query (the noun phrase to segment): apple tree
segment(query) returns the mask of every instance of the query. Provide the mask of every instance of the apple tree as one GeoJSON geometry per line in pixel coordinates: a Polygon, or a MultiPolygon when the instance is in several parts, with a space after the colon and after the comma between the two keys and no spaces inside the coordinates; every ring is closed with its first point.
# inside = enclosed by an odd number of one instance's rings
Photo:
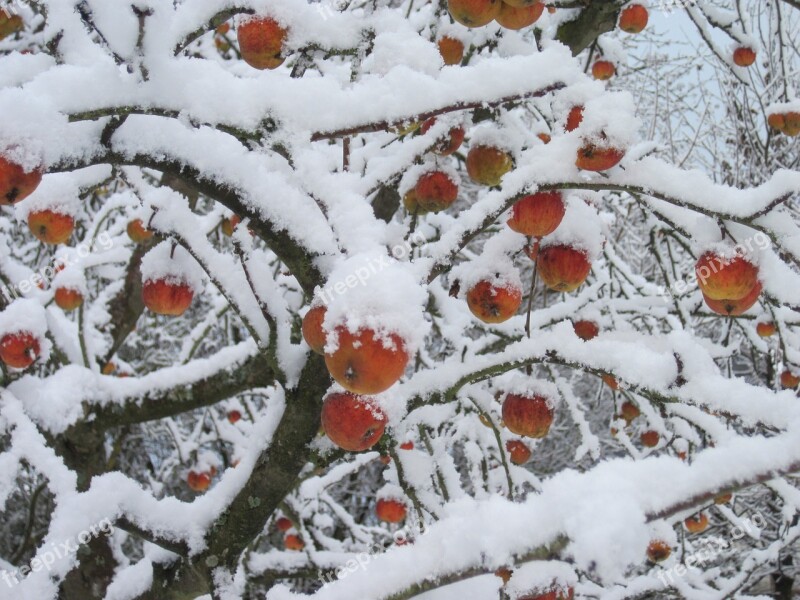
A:
{"type": "Polygon", "coordinates": [[[325,599],[791,598],[798,572],[800,489],[800,169],[800,4],[795,0],[447,0],[299,1],[281,0],[19,0],[0,9],[0,561],[0,598],[107,600],[212,598],[325,599]]]}

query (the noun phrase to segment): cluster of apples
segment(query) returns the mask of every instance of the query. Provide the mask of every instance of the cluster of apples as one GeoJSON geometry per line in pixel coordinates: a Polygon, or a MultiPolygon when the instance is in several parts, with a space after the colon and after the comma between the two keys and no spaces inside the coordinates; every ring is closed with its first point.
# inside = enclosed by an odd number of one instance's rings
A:
{"type": "Polygon", "coordinates": [[[484,26],[494,21],[506,29],[519,30],[529,26],[536,22],[544,11],[544,4],[538,0],[448,0],[448,10],[453,19],[464,26],[472,28],[484,26]]]}
{"type": "Polygon", "coordinates": [[[313,351],[324,356],[329,373],[346,391],[329,394],[324,400],[321,417],[324,430],[333,443],[345,450],[356,452],[370,449],[382,436],[386,423],[386,416],[370,395],[383,392],[396,383],[403,374],[410,358],[404,341],[396,332],[382,335],[367,326],[354,332],[343,325],[336,326],[333,333],[336,337],[336,350],[326,351],[328,337],[323,325],[327,309],[323,304],[310,309],[303,319],[302,328],[303,337],[313,351]]]}
{"type": "Polygon", "coordinates": [[[762,286],[758,278],[758,267],[739,254],[729,259],[714,252],[705,252],[698,260],[695,266],[697,281],[707,305],[712,311],[720,315],[731,316],[741,315],[756,303],[762,290],[762,286]]]}
{"type": "Polygon", "coordinates": [[[800,135],[800,112],[788,111],[784,113],[773,113],[768,116],[768,123],[772,128],[789,137],[795,137],[800,135]]]}

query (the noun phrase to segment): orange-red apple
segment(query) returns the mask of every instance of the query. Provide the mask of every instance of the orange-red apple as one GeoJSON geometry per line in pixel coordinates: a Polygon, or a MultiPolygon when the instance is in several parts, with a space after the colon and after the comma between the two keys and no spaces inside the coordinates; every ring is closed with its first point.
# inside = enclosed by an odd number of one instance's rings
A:
{"type": "MultiPolygon", "coordinates": [[[[446,137],[442,139],[440,143],[434,148],[434,152],[443,156],[448,156],[456,152],[463,142],[465,137],[465,130],[459,126],[451,127],[446,137]]],[[[419,131],[424,134],[436,123],[436,118],[431,118],[424,121],[419,131]]]]}
{"type": "Polygon", "coordinates": [[[619,27],[628,34],[636,34],[644,30],[648,22],[649,16],[647,9],[643,6],[639,4],[634,4],[627,7],[621,12],[619,20],[619,27]]]}
{"type": "Polygon", "coordinates": [[[144,243],[153,238],[153,232],[147,229],[144,225],[141,219],[136,219],[128,223],[127,228],[127,234],[132,241],[138,244],[144,243]]]}
{"type": "Polygon", "coordinates": [[[524,196],[513,205],[511,218],[506,222],[512,230],[521,234],[534,237],[542,237],[555,231],[562,220],[565,213],[565,206],[560,192],[556,191],[549,192],[538,192],[534,194],[524,196]]]}
{"type": "Polygon", "coordinates": [[[457,198],[458,194],[458,186],[445,172],[439,171],[431,171],[422,175],[416,183],[414,188],[416,200],[420,208],[429,212],[438,212],[447,208],[453,204],[457,198]]]}
{"type": "Polygon", "coordinates": [[[750,67],[756,61],[756,54],[754,50],[748,47],[738,47],[733,54],[733,60],[736,65],[742,67],[750,67]]]}
{"type": "Polygon", "coordinates": [[[496,22],[501,26],[507,29],[515,30],[519,30],[529,26],[536,22],[542,14],[544,8],[542,2],[536,2],[532,4],[524,6],[514,6],[513,4],[503,0],[499,11],[495,18],[496,22]]]}
{"type": "Polygon", "coordinates": [[[578,150],[576,162],[576,166],[581,169],[591,171],[601,171],[609,169],[618,164],[624,156],[624,152],[616,148],[610,147],[601,147],[591,143],[587,143],[578,150]]]}
{"type": "Polygon", "coordinates": [[[31,232],[41,242],[54,245],[64,243],[68,241],[74,228],[74,219],[69,215],[49,210],[30,211],[27,219],[28,225],[31,232]]]}
{"type": "Polygon", "coordinates": [[[506,444],[506,448],[511,462],[516,465],[523,465],[532,457],[532,450],[523,442],[519,440],[509,440],[506,444]]]}
{"type": "Polygon", "coordinates": [[[13,204],[29,196],[38,186],[42,178],[42,174],[41,170],[26,171],[23,167],[1,155],[0,156],[0,206],[13,204]]]}
{"type": "Polygon", "coordinates": [[[460,64],[463,58],[464,50],[464,45],[460,40],[447,36],[443,36],[438,42],[438,48],[445,65],[456,65],[460,64]]]}
{"type": "Polygon", "coordinates": [[[726,504],[732,500],[733,496],[732,492],[725,492],[716,496],[714,500],[714,504],[721,505],[726,504]]]}
{"type": "Polygon", "coordinates": [[[406,516],[406,507],[405,503],[395,499],[379,499],[376,504],[376,515],[379,520],[389,523],[398,523],[404,520],[406,516]]]}
{"type": "Polygon", "coordinates": [[[567,132],[571,132],[579,127],[583,120],[584,107],[580,105],[572,107],[568,113],[565,125],[565,129],[567,132]]]}
{"type": "Polygon", "coordinates": [[[331,353],[325,353],[325,362],[332,377],[343,387],[349,391],[358,394],[376,394],[384,391],[398,381],[403,374],[409,359],[403,340],[396,334],[390,334],[382,338],[369,328],[363,328],[352,334],[346,327],[340,326],[335,329],[338,337],[338,348],[331,353]]]}
{"type": "Polygon", "coordinates": [[[405,450],[411,450],[415,447],[413,441],[408,441],[401,444],[399,445],[400,449],[405,450]]]}
{"type": "Polygon", "coordinates": [[[307,312],[302,321],[302,334],[304,339],[314,352],[320,354],[324,354],[324,347],[326,343],[326,336],[323,327],[323,323],[327,308],[323,305],[319,305],[312,308],[307,312]]]}
{"type": "Polygon", "coordinates": [[[595,338],[599,333],[599,325],[593,321],[587,320],[578,320],[573,323],[573,327],[575,332],[578,337],[585,341],[595,338]]]}
{"type": "Polygon", "coordinates": [[[772,322],[759,322],[756,327],[757,334],[761,337],[765,338],[774,335],[777,331],[776,325],[772,322]]]}
{"type": "Polygon", "coordinates": [[[238,25],[237,36],[242,57],[249,65],[257,69],[274,69],[280,66],[284,59],[280,56],[288,31],[274,19],[270,17],[256,17],[247,18],[238,25]]]}
{"type": "Polygon", "coordinates": [[[188,309],[192,302],[194,293],[190,286],[185,283],[163,279],[145,281],[142,290],[142,296],[145,306],[157,314],[173,316],[178,316],[182,314],[188,309]]]}
{"type": "Polygon", "coordinates": [[[652,540],[647,547],[647,558],[654,563],[661,562],[667,559],[671,553],[671,548],[669,544],[662,540],[652,540]]]}
{"type": "Polygon", "coordinates": [[[574,600],[574,589],[571,587],[563,587],[557,586],[544,591],[538,591],[530,592],[523,596],[518,596],[517,600],[574,600]]]}
{"type": "Polygon", "coordinates": [[[713,300],[703,293],[704,300],[708,307],[715,313],[726,316],[738,316],[744,313],[754,305],[758,300],[763,287],[758,281],[751,291],[743,298],[736,300],[713,300]]]}
{"type": "Polygon", "coordinates": [[[547,287],[555,291],[568,292],[575,290],[585,281],[591,269],[591,265],[586,252],[566,245],[555,245],[542,248],[539,252],[537,260],[537,270],[539,276],[547,287]]]}
{"type": "Polygon", "coordinates": [[[76,309],[82,305],[83,301],[83,296],[79,290],[63,287],[58,287],[54,293],[54,298],[55,304],[65,311],[71,311],[76,309]]]}
{"type": "Polygon", "coordinates": [[[739,300],[747,296],[758,283],[758,268],[743,257],[723,258],[713,252],[706,252],[698,260],[695,267],[697,282],[702,292],[712,300],[739,300]]]}
{"type": "Polygon", "coordinates": [[[643,432],[640,436],[640,440],[643,446],[650,448],[656,447],[659,443],[660,437],[659,433],[652,430],[643,432]]]}
{"type": "Polygon", "coordinates": [[[595,79],[603,81],[609,79],[615,75],[616,71],[614,63],[606,60],[599,60],[594,63],[592,67],[592,74],[595,79]]]}
{"type": "Polygon", "coordinates": [[[228,237],[231,237],[237,225],[241,222],[241,218],[235,214],[230,217],[224,218],[221,223],[221,230],[224,235],[228,237]]]}
{"type": "Polygon", "coordinates": [[[525,396],[518,394],[507,394],[502,405],[502,416],[506,426],[513,434],[535,438],[541,438],[547,435],[554,418],[554,412],[549,400],[539,395],[525,396]]]}
{"type": "Polygon", "coordinates": [[[276,520],[275,524],[278,531],[285,532],[292,528],[293,524],[291,520],[285,516],[281,516],[276,520]]]}
{"type": "Polygon", "coordinates": [[[191,489],[196,492],[205,492],[209,487],[211,482],[212,476],[209,472],[197,472],[193,470],[188,472],[187,483],[190,488],[191,489]]]}
{"type": "Polygon", "coordinates": [[[705,513],[701,512],[685,518],[684,525],[688,532],[695,534],[703,532],[708,527],[709,523],[708,517],[705,513]]]}
{"type": "Polygon", "coordinates": [[[602,381],[611,389],[615,391],[619,389],[619,384],[615,377],[610,374],[602,374],[601,377],[602,381]]]}
{"type": "Polygon", "coordinates": [[[501,4],[501,0],[448,0],[448,9],[453,19],[464,26],[472,28],[486,25],[495,19],[500,10],[501,4]]]}
{"type": "Polygon", "coordinates": [[[286,550],[295,551],[301,551],[304,547],[304,543],[298,534],[287,534],[284,539],[284,546],[286,550]]]}
{"type": "Polygon", "coordinates": [[[232,410],[227,413],[227,417],[228,421],[232,424],[234,424],[240,420],[241,420],[242,416],[241,412],[238,410],[233,409],[235,410],[232,410]]]}
{"type": "Polygon", "coordinates": [[[641,414],[640,410],[637,405],[629,401],[624,401],[620,407],[620,415],[627,424],[630,425],[632,421],[636,419],[641,414]]]}
{"type": "Polygon", "coordinates": [[[793,389],[800,385],[800,376],[787,369],[781,373],[780,381],[782,386],[787,389],[793,389]]]}
{"type": "Polygon", "coordinates": [[[39,340],[30,332],[21,331],[4,335],[0,341],[0,359],[9,367],[20,369],[26,369],[37,359],[40,353],[40,347],[39,340]]]}
{"type": "Polygon", "coordinates": [[[489,186],[495,186],[499,185],[503,176],[513,168],[513,162],[511,156],[507,152],[491,146],[483,145],[478,145],[471,148],[468,153],[466,160],[467,171],[470,178],[477,183],[489,186]]]}
{"type": "Polygon", "coordinates": [[[331,441],[342,449],[353,452],[359,452],[371,448],[382,436],[386,423],[386,418],[380,407],[376,405],[372,399],[345,392],[329,394],[324,400],[321,414],[322,424],[326,434],[331,441]]]}
{"type": "Polygon", "coordinates": [[[536,136],[545,144],[549,144],[551,140],[552,139],[550,135],[546,133],[540,133],[536,136]]]}
{"type": "Polygon", "coordinates": [[[481,280],[468,291],[466,296],[468,305],[472,313],[480,320],[487,323],[501,323],[515,315],[521,304],[522,298],[522,291],[517,287],[511,284],[507,284],[503,286],[497,286],[486,280],[481,280]]]}
{"type": "Polygon", "coordinates": [[[23,29],[24,27],[24,22],[21,16],[17,14],[12,14],[4,8],[0,10],[0,40],[1,40],[23,29]]]}

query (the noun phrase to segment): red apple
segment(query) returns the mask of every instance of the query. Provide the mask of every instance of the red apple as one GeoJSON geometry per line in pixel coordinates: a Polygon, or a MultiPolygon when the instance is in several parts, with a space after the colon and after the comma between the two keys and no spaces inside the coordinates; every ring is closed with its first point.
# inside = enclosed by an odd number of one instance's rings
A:
{"type": "Polygon", "coordinates": [[[323,323],[327,308],[323,305],[319,305],[312,308],[307,312],[302,321],[302,334],[304,339],[314,352],[323,355],[326,342],[326,336],[323,327],[323,323]]]}
{"type": "Polygon", "coordinates": [[[656,447],[659,443],[660,437],[659,433],[652,430],[643,432],[640,436],[640,440],[643,446],[650,448],[656,447]]]}
{"type": "Polygon", "coordinates": [[[736,256],[732,258],[723,258],[713,252],[705,252],[696,263],[695,270],[698,285],[703,293],[713,300],[739,300],[747,296],[758,283],[758,268],[741,256],[736,256]]]}
{"type": "Polygon", "coordinates": [[[363,328],[352,334],[346,327],[340,326],[335,329],[338,337],[338,347],[333,353],[325,353],[325,362],[332,377],[343,387],[349,391],[358,394],[376,394],[384,391],[398,381],[403,374],[409,360],[404,341],[396,334],[390,334],[382,338],[369,328],[363,328]]]}
{"type": "Polygon", "coordinates": [[[360,452],[368,449],[378,442],[384,431],[386,423],[386,418],[383,412],[372,399],[345,392],[328,394],[323,403],[321,419],[326,434],[332,442],[342,449],[353,452],[360,452]]]}
{"type": "Polygon", "coordinates": [[[554,412],[548,399],[541,396],[525,396],[517,394],[507,394],[502,405],[502,416],[506,426],[513,434],[535,438],[541,438],[547,435],[554,418],[554,412]]]}
{"type": "Polygon", "coordinates": [[[571,132],[578,128],[583,121],[583,117],[584,107],[579,105],[577,106],[573,106],[567,116],[565,127],[566,132],[571,132]]]}
{"type": "MultiPolygon", "coordinates": [[[[434,147],[434,152],[443,156],[448,156],[456,152],[463,142],[465,137],[465,132],[463,127],[457,126],[450,128],[446,138],[442,139],[438,146],[434,147]]],[[[429,118],[421,125],[420,132],[424,134],[436,123],[436,118],[429,118]]]]}
{"type": "Polygon", "coordinates": [[[453,19],[464,26],[472,28],[486,25],[495,19],[500,10],[501,4],[501,0],[448,0],[448,9],[453,19]]]}
{"type": "Polygon", "coordinates": [[[242,57],[249,65],[257,69],[274,69],[280,66],[284,60],[281,54],[288,31],[274,19],[270,17],[256,17],[248,17],[238,25],[237,36],[242,57]]]}
{"type": "Polygon", "coordinates": [[[545,144],[549,144],[551,140],[552,139],[550,135],[546,133],[540,133],[536,136],[545,144]]]}
{"type": "Polygon", "coordinates": [[[145,280],[142,290],[142,297],[146,307],[157,314],[173,316],[180,316],[190,307],[194,293],[188,284],[166,279],[145,280]]]}
{"type": "Polygon", "coordinates": [[[376,514],[379,520],[389,523],[398,523],[403,521],[406,516],[406,504],[396,499],[379,499],[376,504],[376,514]]]}
{"type": "Polygon", "coordinates": [[[791,371],[787,369],[782,372],[780,379],[781,384],[783,388],[789,389],[793,389],[800,385],[800,375],[795,374],[791,371]]]}
{"type": "Polygon", "coordinates": [[[714,504],[721,505],[726,504],[732,500],[733,496],[732,492],[725,492],[716,496],[714,500],[714,504]]]}
{"type": "Polygon", "coordinates": [[[17,32],[21,31],[24,27],[24,22],[21,16],[16,14],[12,14],[5,8],[0,8],[0,40],[1,40],[17,32]]]}
{"type": "Polygon", "coordinates": [[[205,492],[209,487],[211,482],[212,476],[209,472],[197,472],[193,470],[188,472],[187,483],[190,488],[191,489],[196,492],[205,492]]]}
{"type": "Polygon", "coordinates": [[[284,546],[286,550],[295,551],[302,551],[305,545],[299,535],[295,534],[287,534],[284,539],[284,546]]]}
{"type": "Polygon", "coordinates": [[[438,42],[439,51],[445,65],[456,65],[460,64],[463,58],[464,48],[463,44],[460,40],[447,36],[443,36],[438,42]]]}
{"type": "Polygon", "coordinates": [[[23,167],[1,155],[0,156],[0,206],[13,204],[20,201],[28,196],[37,188],[41,181],[43,173],[39,170],[26,171],[23,167]]]}
{"type": "Polygon", "coordinates": [[[499,287],[487,280],[481,280],[468,291],[466,298],[471,312],[480,320],[487,323],[501,323],[515,315],[521,304],[522,298],[522,292],[518,287],[508,284],[499,287]]]}
{"type": "Polygon", "coordinates": [[[532,457],[532,451],[525,443],[519,440],[509,440],[506,444],[506,449],[509,455],[511,462],[516,465],[523,465],[532,457]]]}
{"type": "Polygon", "coordinates": [[[585,281],[591,269],[591,265],[586,252],[566,245],[553,245],[540,249],[537,260],[537,273],[547,287],[555,291],[568,292],[575,290],[585,281]]]}
{"type": "Polygon", "coordinates": [[[695,534],[703,532],[708,527],[709,521],[708,516],[702,512],[691,516],[685,519],[684,524],[688,532],[695,534]]]}
{"type": "Polygon", "coordinates": [[[615,391],[619,389],[619,384],[615,377],[609,374],[602,374],[601,377],[602,381],[611,389],[615,391]]]}
{"type": "Polygon", "coordinates": [[[541,2],[536,2],[532,4],[524,6],[515,6],[505,0],[501,2],[501,6],[499,11],[495,18],[496,22],[501,26],[507,29],[515,30],[519,30],[529,26],[536,22],[542,14],[544,7],[541,2]]]}
{"type": "Polygon", "coordinates": [[[82,305],[83,301],[83,297],[80,291],[71,288],[59,287],[54,291],[54,298],[55,304],[65,311],[71,311],[76,309],[82,305]]]}
{"type": "Polygon", "coordinates": [[[614,63],[606,60],[599,60],[594,63],[592,67],[592,74],[595,79],[600,80],[607,80],[615,75],[616,71],[614,63]]]}
{"type": "Polygon", "coordinates": [[[9,367],[20,369],[25,369],[32,365],[38,357],[40,353],[40,347],[39,340],[30,332],[21,331],[4,335],[0,341],[0,359],[9,367]]]}
{"type": "Polygon", "coordinates": [[[603,171],[611,168],[618,164],[624,156],[624,152],[618,149],[610,147],[601,147],[591,143],[587,143],[578,150],[576,162],[576,166],[580,169],[591,171],[603,171]]]}
{"type": "Polygon", "coordinates": [[[494,573],[494,575],[502,579],[504,585],[508,583],[511,578],[513,574],[512,570],[506,567],[499,567],[494,573]]]}
{"type": "Polygon", "coordinates": [[[774,335],[777,331],[776,325],[772,322],[759,322],[756,327],[757,334],[761,337],[765,338],[774,335]]]}
{"type": "Polygon", "coordinates": [[[453,204],[457,198],[458,194],[458,186],[445,172],[439,171],[430,171],[421,176],[414,187],[416,201],[421,209],[428,212],[438,212],[447,208],[453,204]]]}
{"type": "Polygon", "coordinates": [[[399,445],[400,449],[405,450],[411,450],[415,447],[413,441],[408,441],[401,444],[399,445]]]}
{"type": "Polygon", "coordinates": [[[153,232],[147,229],[144,225],[141,219],[136,219],[128,223],[127,228],[127,234],[132,241],[138,244],[144,243],[153,238],[153,232]]]}
{"type": "Polygon", "coordinates": [[[277,519],[275,523],[277,530],[281,532],[285,532],[292,528],[293,524],[291,520],[286,517],[282,516],[277,519]]]}
{"type": "Polygon", "coordinates": [[[667,559],[671,553],[671,546],[662,540],[652,540],[647,547],[647,558],[654,563],[661,562],[667,559]]]}
{"type": "Polygon", "coordinates": [[[636,34],[644,30],[648,22],[649,15],[647,9],[643,6],[639,4],[634,4],[627,7],[621,12],[619,20],[619,27],[628,34],[636,34]]]}
{"type": "Polygon", "coordinates": [[[756,286],[745,297],[738,300],[714,300],[703,294],[704,301],[711,310],[718,314],[728,316],[738,316],[744,313],[754,305],[759,299],[762,288],[761,283],[757,282],[756,286]]]}
{"type": "Polygon", "coordinates": [[[748,67],[755,63],[756,57],[754,50],[748,47],[738,47],[733,54],[733,60],[736,65],[742,67],[748,67]]]}
{"type": "MultiPolygon", "coordinates": [[[[624,401],[620,407],[620,416],[625,420],[628,425],[634,420],[641,414],[640,410],[637,405],[629,401],[624,401]]],[[[656,442],[657,445],[657,439],[656,442]]]]}
{"type": "Polygon", "coordinates": [[[555,231],[562,220],[565,213],[565,207],[560,191],[542,192],[524,196],[513,205],[511,218],[506,222],[513,231],[532,237],[542,237],[555,231]]]}
{"type": "Polygon", "coordinates": [[[575,332],[578,337],[585,341],[588,341],[596,337],[599,333],[599,326],[595,322],[588,320],[578,320],[573,323],[573,327],[575,332]]]}
{"type": "Polygon", "coordinates": [[[502,177],[513,168],[513,162],[511,157],[507,152],[491,146],[482,145],[478,145],[471,148],[467,154],[466,163],[468,175],[475,182],[483,185],[492,186],[500,185],[502,177]]]}
{"type": "Polygon", "coordinates": [[[27,219],[29,228],[32,234],[41,242],[54,245],[64,243],[68,241],[74,228],[74,221],[72,217],[68,215],[49,210],[38,210],[40,211],[30,212],[27,219]]]}
{"type": "Polygon", "coordinates": [[[242,416],[241,412],[238,410],[232,410],[227,413],[227,417],[228,421],[232,424],[234,424],[240,420],[241,420],[242,416]]]}

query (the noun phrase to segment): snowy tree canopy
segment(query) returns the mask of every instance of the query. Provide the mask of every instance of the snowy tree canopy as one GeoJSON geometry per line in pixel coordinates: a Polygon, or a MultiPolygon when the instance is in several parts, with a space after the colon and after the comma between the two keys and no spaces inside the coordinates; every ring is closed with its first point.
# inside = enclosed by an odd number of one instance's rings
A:
{"type": "Polygon", "coordinates": [[[799,586],[800,512],[800,4],[795,0],[372,0],[133,0],[20,0],[0,7],[0,207],[0,599],[429,600],[477,599],[790,598],[799,586]]]}

